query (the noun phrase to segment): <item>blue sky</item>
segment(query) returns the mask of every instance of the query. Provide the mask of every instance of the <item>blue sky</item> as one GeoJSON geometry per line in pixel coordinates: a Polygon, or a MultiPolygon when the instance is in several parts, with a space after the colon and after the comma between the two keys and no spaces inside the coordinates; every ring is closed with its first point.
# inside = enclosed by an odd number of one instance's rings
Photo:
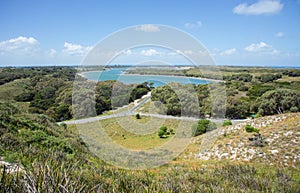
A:
{"type": "MultiPolygon", "coordinates": [[[[79,64],[87,53],[101,40],[115,31],[131,26],[147,24],[156,24],[172,26],[190,34],[199,40],[211,54],[217,64],[226,65],[270,65],[291,66],[300,65],[300,0],[194,0],[181,1],[159,0],[146,1],[142,0],[118,1],[76,0],[72,1],[62,0],[41,1],[35,0],[1,0],[0,5],[0,65],[71,64],[79,64]]],[[[137,50],[136,52],[149,57],[162,50],[152,48],[145,48],[145,50],[137,50]]]]}

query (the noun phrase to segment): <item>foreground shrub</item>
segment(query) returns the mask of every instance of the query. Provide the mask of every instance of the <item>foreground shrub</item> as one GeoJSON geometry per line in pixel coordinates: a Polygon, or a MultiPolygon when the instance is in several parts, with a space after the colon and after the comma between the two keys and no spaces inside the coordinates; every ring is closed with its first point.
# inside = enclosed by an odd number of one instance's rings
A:
{"type": "Polygon", "coordinates": [[[227,126],[232,125],[232,122],[229,120],[224,120],[222,124],[222,126],[227,126]]]}
{"type": "Polygon", "coordinates": [[[139,113],[138,113],[135,115],[136,119],[141,119],[141,117],[139,113]]]}
{"type": "Polygon", "coordinates": [[[193,125],[192,130],[193,128],[193,136],[197,136],[212,130],[216,129],[217,127],[215,123],[210,121],[211,120],[202,119],[200,120],[199,120],[197,124],[193,125]]]}
{"type": "Polygon", "coordinates": [[[259,129],[256,128],[248,124],[245,126],[245,128],[246,132],[250,133],[255,132],[255,133],[259,133],[259,129]]]}

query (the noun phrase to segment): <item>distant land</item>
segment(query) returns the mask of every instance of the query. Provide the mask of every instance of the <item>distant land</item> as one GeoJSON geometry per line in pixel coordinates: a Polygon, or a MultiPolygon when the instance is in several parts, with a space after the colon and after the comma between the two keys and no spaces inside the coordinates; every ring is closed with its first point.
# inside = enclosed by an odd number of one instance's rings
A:
{"type": "MultiPolygon", "coordinates": [[[[52,67],[50,66],[58,67],[56,66],[65,67],[86,67],[84,68],[91,67],[130,67],[135,66],[137,65],[128,64],[119,64],[99,65],[92,65],[72,64],[38,64],[18,65],[11,65],[7,64],[9,65],[0,65],[0,68],[4,68],[9,67],[15,68],[22,67],[22,68],[27,67],[52,67]]],[[[217,65],[215,66],[234,67],[238,67],[261,68],[300,68],[300,64],[298,65],[259,65],[261,64],[253,65],[233,64],[229,64],[227,65],[217,65]]],[[[161,66],[172,67],[190,66],[192,65],[180,64],[172,64],[171,66],[169,65],[138,65],[140,67],[157,67],[161,66]]],[[[205,65],[198,65],[201,66],[207,66],[205,65]]],[[[192,66],[195,67],[196,65],[192,66]]]]}

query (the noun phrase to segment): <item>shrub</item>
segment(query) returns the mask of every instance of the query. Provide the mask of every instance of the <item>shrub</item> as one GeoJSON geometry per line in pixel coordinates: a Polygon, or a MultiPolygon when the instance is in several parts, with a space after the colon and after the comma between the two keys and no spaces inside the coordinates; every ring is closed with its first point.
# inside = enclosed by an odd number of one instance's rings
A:
{"type": "Polygon", "coordinates": [[[197,136],[207,132],[208,131],[210,131],[216,129],[217,127],[215,123],[210,121],[211,120],[202,119],[200,120],[199,120],[197,124],[196,124],[192,127],[193,131],[193,136],[197,136]]]}
{"type": "Polygon", "coordinates": [[[217,129],[217,127],[216,123],[210,121],[206,130],[207,132],[210,131],[217,129]]]}
{"type": "Polygon", "coordinates": [[[170,134],[174,135],[175,133],[174,129],[170,129],[170,134]]]}
{"type": "Polygon", "coordinates": [[[162,138],[166,138],[168,134],[167,127],[166,126],[162,126],[159,131],[158,134],[159,137],[162,138]]]}
{"type": "Polygon", "coordinates": [[[248,124],[245,126],[246,133],[247,132],[251,133],[254,132],[259,133],[259,129],[256,128],[248,124]]]}
{"type": "Polygon", "coordinates": [[[141,119],[141,117],[139,113],[138,113],[135,115],[136,119],[141,119]]]}
{"type": "Polygon", "coordinates": [[[222,124],[222,126],[227,126],[232,125],[232,122],[229,120],[224,120],[222,124]]]}
{"type": "Polygon", "coordinates": [[[158,136],[161,138],[168,138],[169,136],[170,135],[174,135],[175,134],[174,129],[169,129],[165,126],[163,126],[159,129],[158,136]]]}

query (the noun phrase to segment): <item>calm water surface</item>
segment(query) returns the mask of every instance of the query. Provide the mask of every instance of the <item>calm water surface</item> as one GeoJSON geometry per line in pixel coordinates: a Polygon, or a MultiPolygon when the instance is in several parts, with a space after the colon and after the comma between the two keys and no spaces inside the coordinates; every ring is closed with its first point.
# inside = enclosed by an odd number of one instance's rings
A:
{"type": "Polygon", "coordinates": [[[125,68],[114,68],[114,69],[102,71],[96,71],[86,72],[82,73],[84,77],[90,80],[98,81],[113,80],[117,80],[126,84],[133,84],[147,82],[153,82],[155,87],[160,86],[161,86],[170,82],[177,82],[183,84],[206,84],[210,81],[194,78],[176,76],[154,75],[136,75],[124,74],[125,68]]]}

